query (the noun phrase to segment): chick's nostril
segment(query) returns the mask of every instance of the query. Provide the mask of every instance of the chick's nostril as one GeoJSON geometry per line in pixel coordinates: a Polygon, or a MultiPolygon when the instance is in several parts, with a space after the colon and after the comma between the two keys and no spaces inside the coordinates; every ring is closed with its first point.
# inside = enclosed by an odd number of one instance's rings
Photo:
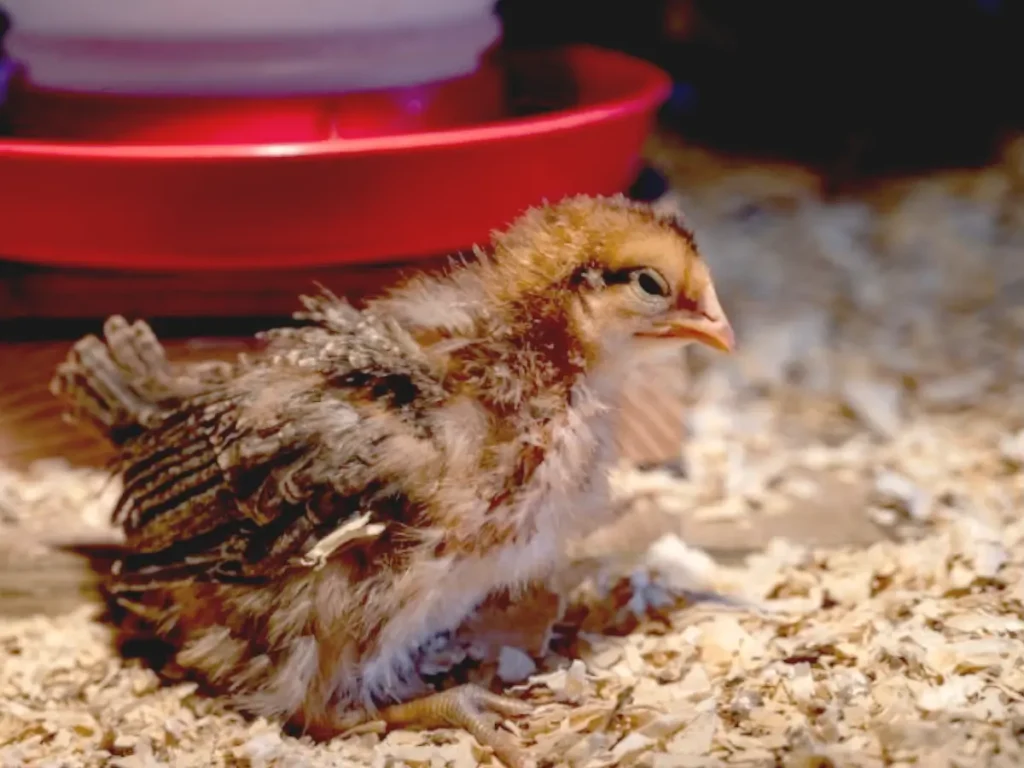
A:
{"type": "Polygon", "coordinates": [[[691,298],[685,294],[680,294],[676,302],[676,309],[700,314],[707,316],[701,307],[700,302],[691,298]]]}

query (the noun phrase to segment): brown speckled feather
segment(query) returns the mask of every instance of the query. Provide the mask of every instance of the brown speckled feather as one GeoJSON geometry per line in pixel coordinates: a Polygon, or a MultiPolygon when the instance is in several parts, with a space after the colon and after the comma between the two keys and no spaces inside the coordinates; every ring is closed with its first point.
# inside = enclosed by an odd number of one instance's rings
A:
{"type": "Polygon", "coordinates": [[[429,443],[416,423],[415,410],[436,405],[446,394],[413,342],[395,324],[359,312],[329,295],[307,298],[305,318],[322,324],[268,332],[268,349],[257,362],[241,361],[229,377],[174,377],[161,353],[152,354],[150,366],[125,365],[138,356],[117,333],[127,326],[147,337],[147,350],[161,349],[146,325],[114,319],[107,323],[109,358],[120,363],[116,372],[85,376],[82,360],[104,359],[102,342],[91,336],[79,343],[58,376],[61,391],[76,392],[76,385],[89,389],[90,397],[114,404],[113,418],[101,413],[96,421],[109,431],[131,432],[137,424],[146,430],[124,439],[119,466],[125,486],[113,518],[124,527],[132,554],[118,565],[118,587],[134,590],[186,579],[229,581],[268,577],[293,564],[348,517],[370,511],[369,525],[385,514],[389,524],[402,523],[403,504],[396,504],[397,478],[380,476],[377,451],[397,434],[429,443]],[[113,398],[114,386],[99,387],[93,382],[120,381],[127,394],[113,398]]]}

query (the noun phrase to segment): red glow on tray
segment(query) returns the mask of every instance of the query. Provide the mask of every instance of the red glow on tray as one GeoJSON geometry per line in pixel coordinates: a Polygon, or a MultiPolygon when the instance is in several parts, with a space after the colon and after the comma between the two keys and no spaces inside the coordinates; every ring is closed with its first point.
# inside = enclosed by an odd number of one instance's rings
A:
{"type": "Polygon", "coordinates": [[[501,72],[489,58],[474,74],[452,80],[399,89],[348,93],[335,96],[296,96],[278,97],[244,96],[136,96],[76,93],[27,88],[22,80],[14,81],[10,99],[11,123],[17,137],[66,142],[112,142],[122,144],[156,144],[197,145],[317,142],[335,138],[352,139],[451,129],[498,120],[504,116],[501,72]]]}
{"type": "MultiPolygon", "coordinates": [[[[505,119],[449,129],[313,141],[188,144],[200,122],[178,134],[162,116],[150,130],[162,143],[58,142],[22,139],[0,140],[0,254],[7,258],[52,265],[143,270],[257,269],[367,262],[449,253],[487,240],[491,230],[505,224],[530,205],[576,193],[609,194],[624,190],[633,179],[655,110],[668,95],[669,78],[656,67],[624,55],[588,47],[568,48],[561,62],[571,75],[577,98],[571,107],[533,117],[505,119]]],[[[248,106],[257,111],[268,107],[254,102],[248,106]]],[[[279,131],[288,120],[268,128],[279,131]]],[[[250,126],[257,122],[237,113],[250,126]]]]}

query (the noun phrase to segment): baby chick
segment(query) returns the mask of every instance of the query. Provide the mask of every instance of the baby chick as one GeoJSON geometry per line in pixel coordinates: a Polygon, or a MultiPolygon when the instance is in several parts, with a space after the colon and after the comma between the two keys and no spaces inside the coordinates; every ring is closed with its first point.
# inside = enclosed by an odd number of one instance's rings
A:
{"type": "Polygon", "coordinates": [[[135,623],[173,647],[175,664],[252,713],[282,719],[325,738],[371,717],[396,725],[463,727],[511,767],[527,764],[519,745],[496,726],[497,717],[528,713],[526,704],[469,685],[432,692],[416,666],[426,646],[456,629],[489,594],[542,578],[561,562],[567,541],[607,522],[606,467],[614,455],[611,405],[633,349],[646,343],[697,342],[728,352],[734,337],[690,232],[674,218],[620,197],[576,197],[530,210],[493,239],[491,251],[440,276],[418,276],[358,309],[329,294],[304,299],[303,327],[271,330],[259,355],[227,364],[174,368],[146,324],[113,317],[104,326],[105,339],[84,337],[59,367],[52,386],[73,417],[93,423],[118,447],[123,493],[113,515],[125,532],[128,552],[113,569],[108,590],[135,623]]]}

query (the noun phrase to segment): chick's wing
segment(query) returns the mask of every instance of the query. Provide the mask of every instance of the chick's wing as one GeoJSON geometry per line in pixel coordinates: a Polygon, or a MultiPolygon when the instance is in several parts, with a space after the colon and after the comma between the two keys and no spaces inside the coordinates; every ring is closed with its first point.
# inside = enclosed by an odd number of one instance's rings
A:
{"type": "Polygon", "coordinates": [[[124,528],[131,555],[123,560],[119,577],[124,584],[163,583],[185,579],[236,580],[271,576],[307,556],[315,556],[339,544],[345,531],[356,528],[381,536],[415,524],[423,491],[445,459],[423,415],[444,396],[441,385],[406,337],[383,321],[362,317],[357,329],[313,327],[275,331],[264,360],[239,370],[238,376],[183,401],[158,424],[124,445],[122,459],[123,490],[114,518],[124,528]]]}

